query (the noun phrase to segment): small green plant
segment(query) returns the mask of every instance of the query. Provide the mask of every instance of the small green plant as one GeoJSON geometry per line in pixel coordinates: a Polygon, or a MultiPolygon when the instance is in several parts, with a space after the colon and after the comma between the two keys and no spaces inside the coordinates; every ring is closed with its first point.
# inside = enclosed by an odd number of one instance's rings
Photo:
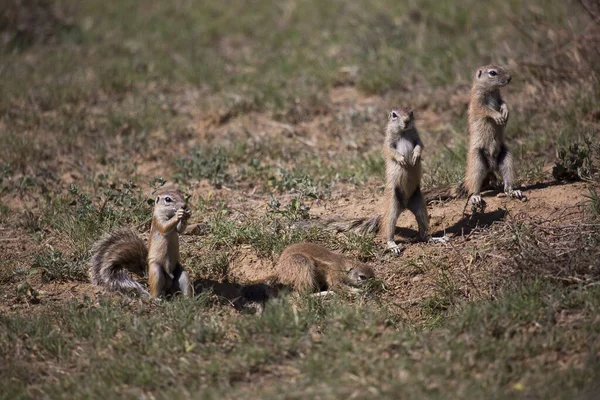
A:
{"type": "Polygon", "coordinates": [[[36,255],[34,262],[32,266],[33,271],[38,270],[41,272],[41,277],[44,282],[63,281],[87,281],[87,269],[83,258],[68,259],[62,252],[50,249],[36,255]]]}
{"type": "Polygon", "coordinates": [[[19,267],[18,263],[14,260],[9,258],[4,258],[6,259],[0,260],[0,283],[3,284],[9,283],[14,281],[17,276],[21,275],[22,276],[26,274],[23,268],[19,267]]]}
{"type": "Polygon", "coordinates": [[[93,242],[104,232],[119,226],[126,226],[132,223],[139,223],[149,219],[151,213],[145,201],[145,197],[133,182],[127,182],[120,184],[106,182],[106,176],[98,176],[99,184],[97,189],[98,195],[92,196],[75,185],[70,185],[68,196],[61,196],[51,200],[46,208],[44,219],[53,227],[67,234],[75,253],[80,254],[86,253],[93,242]]]}
{"type": "Polygon", "coordinates": [[[40,216],[30,210],[24,210],[20,220],[18,224],[30,233],[37,232],[41,230],[43,226],[40,216]]]}
{"type": "Polygon", "coordinates": [[[344,251],[356,252],[359,260],[364,261],[370,261],[375,259],[378,253],[378,248],[375,240],[377,235],[373,234],[368,234],[362,235],[352,232],[348,232],[346,235],[347,240],[344,247],[344,251]]]}
{"type": "Polygon", "coordinates": [[[152,181],[151,180],[150,185],[153,189],[153,194],[161,187],[165,185],[168,182],[161,176],[157,177],[154,177],[152,181]]]}
{"type": "Polygon", "coordinates": [[[13,175],[13,171],[11,165],[8,163],[4,163],[0,164],[0,184],[2,184],[2,188],[3,190],[6,188],[4,184],[4,180],[9,180],[13,175]]]}
{"type": "Polygon", "coordinates": [[[273,216],[280,216],[290,221],[297,221],[307,219],[309,218],[309,213],[310,207],[302,202],[302,195],[298,195],[298,196],[292,199],[288,204],[281,208],[281,203],[274,197],[272,197],[267,206],[268,207],[267,214],[273,216]]]}
{"type": "Polygon", "coordinates": [[[222,147],[217,146],[206,149],[196,149],[191,155],[176,162],[179,171],[177,175],[177,180],[185,180],[196,179],[194,180],[207,179],[216,188],[220,188],[225,184],[233,183],[233,178],[230,174],[229,169],[230,161],[228,155],[222,147]]]}
{"type": "Polygon", "coordinates": [[[594,215],[599,216],[600,216],[600,196],[598,193],[595,188],[591,187],[589,189],[589,195],[584,196],[590,200],[590,207],[594,215]]]}
{"type": "Polygon", "coordinates": [[[8,216],[9,210],[8,206],[6,205],[1,201],[0,202],[0,223],[1,223],[5,222],[8,216]]]}
{"type": "Polygon", "coordinates": [[[595,142],[594,136],[590,135],[584,139],[584,144],[576,143],[572,144],[568,148],[559,150],[558,155],[558,160],[553,168],[552,173],[555,179],[562,181],[587,180],[593,179],[597,169],[597,165],[594,165],[594,157],[600,156],[600,148],[595,142]]]}
{"type": "Polygon", "coordinates": [[[281,193],[292,190],[297,190],[301,192],[314,194],[318,193],[318,188],[311,176],[302,169],[297,167],[290,170],[283,168],[278,168],[277,172],[269,177],[268,181],[270,187],[281,193]]]}
{"type": "Polygon", "coordinates": [[[29,284],[30,283],[26,281],[19,284],[16,289],[17,293],[17,299],[25,300],[31,303],[36,304],[40,301],[38,297],[39,293],[29,284]]]}

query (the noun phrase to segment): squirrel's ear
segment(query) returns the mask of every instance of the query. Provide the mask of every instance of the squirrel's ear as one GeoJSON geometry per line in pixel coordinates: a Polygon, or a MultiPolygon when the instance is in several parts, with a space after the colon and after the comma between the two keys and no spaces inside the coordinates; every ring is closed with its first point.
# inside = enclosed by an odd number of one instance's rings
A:
{"type": "Polygon", "coordinates": [[[477,78],[480,78],[482,73],[482,69],[479,69],[478,71],[477,78]]]}

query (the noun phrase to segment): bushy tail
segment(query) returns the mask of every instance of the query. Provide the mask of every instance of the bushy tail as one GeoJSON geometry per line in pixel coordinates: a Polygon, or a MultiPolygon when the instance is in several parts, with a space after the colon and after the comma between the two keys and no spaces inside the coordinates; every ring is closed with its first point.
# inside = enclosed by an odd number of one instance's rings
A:
{"type": "Polygon", "coordinates": [[[381,215],[377,215],[370,218],[362,218],[345,220],[341,218],[334,218],[326,221],[314,220],[297,221],[291,226],[295,229],[309,229],[316,226],[327,229],[334,230],[338,232],[345,232],[352,231],[359,234],[374,233],[378,233],[381,225],[381,215]]]}
{"type": "Polygon", "coordinates": [[[352,231],[361,234],[374,233],[378,233],[381,225],[381,218],[380,214],[370,218],[362,218],[346,220],[331,220],[325,222],[325,226],[331,229],[333,229],[339,232],[345,232],[352,231]]]}
{"type": "Polygon", "coordinates": [[[147,268],[148,250],[144,242],[136,233],[129,229],[123,228],[106,234],[93,245],[92,251],[93,255],[89,263],[89,275],[93,284],[105,287],[109,290],[128,294],[136,292],[141,295],[150,295],[144,287],[129,276],[129,272],[142,276],[147,268]]]}
{"type": "MultiPolygon", "coordinates": [[[[464,180],[456,184],[445,185],[433,188],[423,191],[423,195],[427,204],[428,204],[434,201],[444,201],[459,198],[466,198],[471,194],[465,184],[464,180]]],[[[494,172],[490,172],[486,177],[482,183],[482,190],[496,190],[500,184],[496,175],[494,172]]]]}
{"type": "Polygon", "coordinates": [[[469,193],[465,185],[463,180],[457,184],[452,184],[436,187],[423,191],[423,195],[427,204],[436,201],[444,201],[453,199],[458,198],[462,198],[467,197],[469,193]]]}

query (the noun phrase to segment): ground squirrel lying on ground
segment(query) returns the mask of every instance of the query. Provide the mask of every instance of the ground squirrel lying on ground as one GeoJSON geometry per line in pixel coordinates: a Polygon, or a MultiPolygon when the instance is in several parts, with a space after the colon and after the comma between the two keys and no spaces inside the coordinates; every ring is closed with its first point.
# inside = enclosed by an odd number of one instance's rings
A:
{"type": "Polygon", "coordinates": [[[346,286],[360,287],[370,279],[375,277],[372,268],[362,262],[351,260],[342,255],[335,253],[320,245],[312,243],[298,243],[289,246],[283,251],[276,266],[276,281],[281,284],[290,286],[295,290],[302,293],[332,290],[346,286]]]}
{"type": "Polygon", "coordinates": [[[191,213],[183,196],[178,190],[172,187],[164,187],[157,190],[148,245],[147,249],[144,242],[137,234],[126,228],[120,229],[107,234],[94,244],[92,251],[93,255],[89,264],[89,271],[92,283],[98,285],[106,287],[110,290],[125,293],[136,292],[143,295],[162,296],[180,291],[187,297],[191,295],[193,290],[187,273],[181,265],[179,255],[179,239],[178,235],[184,232],[191,213]],[[150,293],[144,287],[129,276],[129,272],[142,276],[148,270],[148,281],[150,288],[150,293]]]}
{"type": "Polygon", "coordinates": [[[402,249],[394,240],[397,219],[404,209],[409,209],[414,215],[418,223],[419,235],[420,240],[427,240],[427,234],[429,226],[429,220],[425,201],[420,188],[422,172],[421,167],[421,156],[423,149],[423,144],[415,127],[413,111],[406,107],[400,107],[392,110],[389,114],[383,149],[386,165],[386,177],[385,198],[383,220],[379,215],[368,219],[364,218],[345,221],[330,221],[326,225],[340,231],[346,231],[353,230],[360,233],[373,233],[378,231],[382,233],[388,249],[398,255],[402,249]]]}
{"type": "Polygon", "coordinates": [[[495,181],[495,171],[499,171],[503,178],[504,190],[507,195],[521,200],[524,196],[521,190],[513,190],[514,176],[514,164],[512,156],[505,143],[504,131],[509,115],[508,109],[500,94],[500,88],[511,82],[511,75],[505,68],[493,65],[479,67],[474,76],[468,112],[469,136],[470,136],[466,172],[464,181],[453,187],[434,188],[426,193],[427,201],[472,195],[471,203],[475,205],[481,204],[481,190],[487,186],[489,181],[495,181]]]}

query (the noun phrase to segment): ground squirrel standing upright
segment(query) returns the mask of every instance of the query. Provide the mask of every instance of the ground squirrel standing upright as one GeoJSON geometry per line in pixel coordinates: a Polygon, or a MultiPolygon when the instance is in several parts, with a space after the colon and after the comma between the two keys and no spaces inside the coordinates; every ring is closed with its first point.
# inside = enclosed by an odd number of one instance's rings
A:
{"type": "Polygon", "coordinates": [[[278,283],[291,286],[295,290],[299,292],[311,292],[331,290],[348,286],[359,287],[363,285],[370,279],[374,277],[374,273],[371,267],[358,261],[352,261],[341,255],[333,252],[320,245],[312,243],[298,243],[289,246],[283,251],[276,266],[276,278],[278,283]]]}
{"type": "Polygon", "coordinates": [[[493,65],[479,67],[476,72],[473,81],[468,112],[469,138],[469,146],[465,179],[456,185],[450,185],[433,188],[425,192],[426,201],[443,200],[472,195],[471,202],[475,206],[481,204],[481,189],[496,188],[497,177],[494,172],[499,171],[503,178],[504,190],[508,196],[520,199],[525,197],[520,190],[513,190],[514,178],[514,161],[505,143],[504,131],[509,115],[508,109],[500,94],[500,88],[511,82],[511,76],[505,68],[493,65]]]}
{"type": "Polygon", "coordinates": [[[414,123],[413,111],[405,106],[390,110],[383,149],[386,165],[386,175],[385,198],[383,220],[379,215],[368,219],[364,218],[345,221],[331,221],[326,224],[339,231],[353,230],[360,233],[373,233],[378,231],[382,233],[388,249],[398,255],[402,249],[394,240],[395,229],[397,220],[402,211],[408,208],[414,215],[418,224],[419,236],[420,240],[426,240],[429,226],[429,220],[425,201],[420,188],[422,174],[421,165],[421,155],[424,147],[414,123]]]}
{"type": "Polygon", "coordinates": [[[509,196],[520,199],[524,197],[520,190],[513,190],[514,176],[514,165],[512,156],[505,143],[504,136],[504,131],[509,115],[507,104],[502,100],[499,89],[511,82],[511,76],[505,68],[494,65],[489,65],[478,68],[474,78],[468,112],[469,134],[469,148],[465,178],[465,186],[471,196],[471,204],[481,204],[481,198],[480,192],[482,184],[490,172],[499,171],[503,177],[504,190],[509,196]]]}
{"type": "Polygon", "coordinates": [[[429,219],[425,201],[421,192],[420,186],[422,174],[421,163],[421,156],[423,145],[414,123],[413,111],[405,107],[401,107],[390,112],[386,129],[386,135],[383,149],[386,165],[385,212],[383,218],[381,229],[387,244],[388,249],[397,254],[402,250],[394,241],[396,222],[401,212],[407,208],[414,214],[418,225],[419,237],[424,242],[427,238],[427,232],[429,228],[429,219]]]}
{"type": "Polygon", "coordinates": [[[179,255],[179,240],[178,235],[184,232],[191,213],[183,196],[179,191],[171,187],[164,187],[157,190],[152,220],[149,242],[147,248],[141,238],[129,229],[119,229],[106,235],[94,244],[92,251],[93,255],[90,261],[90,275],[92,283],[106,287],[110,290],[125,293],[133,291],[146,295],[150,294],[144,287],[130,277],[127,272],[142,275],[147,270],[151,295],[156,297],[181,291],[186,297],[192,295],[192,287],[187,273],[181,265],[179,255]]]}

